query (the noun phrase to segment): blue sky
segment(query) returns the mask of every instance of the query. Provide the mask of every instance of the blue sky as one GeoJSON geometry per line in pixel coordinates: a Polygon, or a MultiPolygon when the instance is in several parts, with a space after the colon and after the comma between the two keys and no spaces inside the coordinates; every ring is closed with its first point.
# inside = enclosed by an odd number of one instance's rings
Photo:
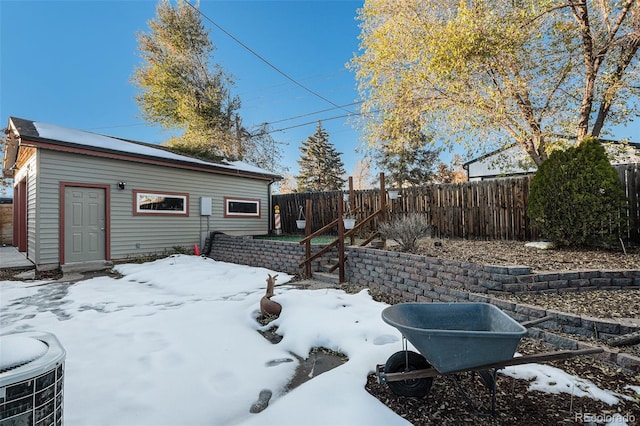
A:
{"type": "MultiPolygon", "coordinates": [[[[136,87],[129,82],[135,66],[139,62],[135,32],[148,31],[147,21],[156,17],[157,0],[60,1],[0,0],[0,121],[6,122],[9,116],[13,116],[152,143],[162,143],[170,134],[143,122],[135,99],[136,87]]],[[[200,9],[209,18],[293,79],[337,105],[352,104],[358,97],[354,75],[344,67],[357,50],[359,29],[356,14],[363,1],[336,0],[312,1],[225,1],[201,0],[200,9]]],[[[338,109],[288,80],[203,18],[216,48],[212,61],[221,65],[237,81],[233,92],[242,99],[241,116],[248,127],[264,122],[272,123],[272,129],[289,129],[273,133],[274,139],[286,145],[283,164],[296,174],[300,143],[315,132],[316,120],[322,120],[332,142],[341,153],[348,174],[352,175],[358,154],[354,151],[361,145],[358,134],[347,117],[335,118],[358,110],[356,105],[338,109]],[[306,115],[293,121],[288,118],[306,115]]],[[[640,123],[617,129],[615,137],[640,141],[640,123]]]]}
{"type": "MultiPolygon", "coordinates": [[[[148,31],[147,21],[156,17],[157,0],[105,1],[0,1],[1,72],[0,77],[0,119],[5,123],[9,116],[13,116],[152,143],[162,143],[170,134],[144,123],[135,100],[136,88],[130,81],[134,68],[140,61],[137,51],[136,32],[148,31]]],[[[337,105],[351,104],[358,98],[354,75],[344,67],[357,49],[359,29],[355,16],[363,1],[221,1],[201,0],[200,9],[205,15],[292,78],[337,105]]],[[[241,116],[248,127],[269,121],[275,130],[307,123],[311,124],[273,133],[274,139],[285,144],[284,164],[295,173],[300,153],[298,145],[314,132],[317,120],[322,119],[331,141],[343,155],[346,171],[351,175],[356,161],[355,149],[360,145],[357,133],[346,117],[331,119],[349,113],[311,94],[285,78],[203,18],[216,49],[211,62],[219,63],[237,81],[233,92],[242,99],[241,116]],[[286,119],[331,108],[331,110],[293,120],[286,119]]],[[[358,112],[355,105],[346,108],[352,112],[358,112]]]]}

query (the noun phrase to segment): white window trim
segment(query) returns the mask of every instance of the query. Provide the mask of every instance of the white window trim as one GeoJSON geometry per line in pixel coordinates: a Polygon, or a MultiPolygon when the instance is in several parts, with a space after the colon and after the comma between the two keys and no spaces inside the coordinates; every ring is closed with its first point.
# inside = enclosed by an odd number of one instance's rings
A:
{"type": "Polygon", "coordinates": [[[157,191],[133,190],[134,198],[134,215],[157,215],[180,216],[189,216],[189,194],[183,193],[177,193],[161,191],[157,191]],[[183,200],[183,210],[148,210],[140,208],[140,201],[143,196],[157,197],[179,198],[183,200]]]}
{"type": "Polygon", "coordinates": [[[245,198],[240,198],[224,197],[224,216],[232,218],[261,218],[261,199],[245,198]],[[256,205],[256,213],[251,213],[231,212],[229,209],[229,205],[231,202],[252,203],[256,205]]]}

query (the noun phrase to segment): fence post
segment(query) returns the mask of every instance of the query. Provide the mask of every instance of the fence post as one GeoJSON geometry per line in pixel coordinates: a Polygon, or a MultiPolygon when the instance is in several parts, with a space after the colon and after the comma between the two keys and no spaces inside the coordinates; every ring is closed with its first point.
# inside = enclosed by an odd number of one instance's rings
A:
{"type": "MultiPolygon", "coordinates": [[[[305,217],[306,220],[305,225],[305,237],[311,234],[311,221],[313,217],[311,213],[312,207],[312,201],[309,197],[306,201],[305,210],[306,210],[305,217]]],[[[308,259],[311,257],[311,242],[312,241],[308,240],[305,245],[305,258],[308,259]]],[[[305,273],[307,278],[311,278],[311,262],[306,262],[305,269],[305,273]]]]}
{"type": "MultiPolygon", "coordinates": [[[[385,185],[385,177],[383,171],[380,174],[380,199],[381,207],[380,205],[381,210],[380,219],[381,222],[386,222],[388,217],[387,208],[387,204],[386,197],[387,197],[385,185]]],[[[385,248],[386,246],[386,239],[381,235],[382,247],[385,248]]]]}
{"type": "Polygon", "coordinates": [[[345,257],[344,240],[344,228],[343,207],[344,201],[341,197],[338,203],[338,250],[339,266],[338,264],[339,272],[339,283],[345,283],[345,262],[344,255],[345,257]]]}
{"type": "MultiPolygon", "coordinates": [[[[353,177],[349,176],[348,180],[349,186],[349,207],[354,209],[355,203],[354,191],[353,184],[353,177]]],[[[353,245],[355,244],[355,234],[352,233],[350,237],[350,244],[353,245]]]]}

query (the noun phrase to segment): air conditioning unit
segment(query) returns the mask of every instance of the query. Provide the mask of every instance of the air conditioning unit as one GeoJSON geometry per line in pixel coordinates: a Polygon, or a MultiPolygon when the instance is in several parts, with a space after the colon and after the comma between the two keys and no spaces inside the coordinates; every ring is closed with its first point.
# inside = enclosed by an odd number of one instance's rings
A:
{"type": "Polygon", "coordinates": [[[63,389],[65,350],[53,334],[41,332],[28,332],[14,334],[0,335],[0,426],[29,425],[63,425],[63,389]]]}

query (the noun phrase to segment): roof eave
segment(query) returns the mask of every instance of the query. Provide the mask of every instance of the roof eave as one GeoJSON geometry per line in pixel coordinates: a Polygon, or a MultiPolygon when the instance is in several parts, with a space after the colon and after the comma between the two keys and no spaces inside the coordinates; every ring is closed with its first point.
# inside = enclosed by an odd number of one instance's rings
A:
{"type": "Polygon", "coordinates": [[[51,139],[30,135],[31,136],[21,138],[20,145],[33,146],[37,148],[53,149],[87,155],[94,155],[102,157],[108,157],[136,161],[143,160],[142,162],[202,171],[214,172],[219,174],[234,175],[263,180],[282,180],[281,176],[273,174],[259,173],[220,166],[218,166],[213,163],[199,163],[179,160],[121,151],[98,147],[91,147],[89,148],[85,145],[51,139]]]}

